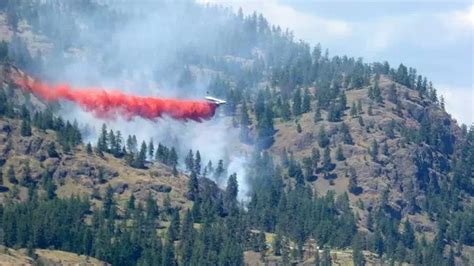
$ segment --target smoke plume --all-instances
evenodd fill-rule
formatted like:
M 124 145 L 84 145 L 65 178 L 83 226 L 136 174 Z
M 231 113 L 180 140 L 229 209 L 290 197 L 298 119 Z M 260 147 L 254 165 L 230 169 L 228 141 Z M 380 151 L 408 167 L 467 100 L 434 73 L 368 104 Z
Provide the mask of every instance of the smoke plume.
M 130 120 L 137 116 L 153 121 L 165 115 L 175 119 L 183 121 L 192 120 L 199 122 L 209 119 L 214 116 L 216 109 L 218 105 L 207 101 L 191 100 L 167 99 L 163 98 L 138 96 L 124 93 L 116 90 L 106 90 L 99 88 L 73 88 L 66 84 L 51 86 L 38 81 L 29 82 L 24 79 L 17 79 L 16 82 L 20 87 L 47 101 L 67 100 L 75 103 L 79 105 L 85 110 L 92 113 L 99 118 L 110 119 L 119 116 L 124 118 Z

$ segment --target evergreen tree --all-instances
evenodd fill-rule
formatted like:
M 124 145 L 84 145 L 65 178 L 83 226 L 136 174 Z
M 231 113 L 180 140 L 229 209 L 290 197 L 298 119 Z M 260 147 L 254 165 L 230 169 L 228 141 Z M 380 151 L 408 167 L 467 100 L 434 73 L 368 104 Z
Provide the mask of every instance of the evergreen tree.
M 116 214 L 116 203 L 113 197 L 113 190 L 111 186 L 109 184 L 106 189 L 106 192 L 103 203 L 103 211 L 106 218 L 110 219 L 114 219 Z
M 317 266 L 321 266 L 321 261 L 319 253 L 319 250 L 317 246 L 315 252 L 314 265 Z
M 323 156 L 322 166 L 323 170 L 326 174 L 331 171 L 334 167 L 334 165 L 331 160 L 330 154 L 330 150 L 329 146 L 327 146 L 324 151 Z
M 1 41 L 0 44 L 0 62 L 2 62 L 7 61 L 9 57 L 8 54 L 8 45 L 6 41 Z
M 214 172 L 214 178 L 215 180 L 219 180 L 221 178 L 226 175 L 225 172 L 225 170 L 223 160 L 219 160 L 218 163 L 218 165 Z
M 172 168 L 173 174 L 175 176 L 177 176 L 178 172 L 177 170 L 178 160 L 178 156 L 176 151 L 174 147 L 172 147 L 169 154 L 168 159 L 169 164 Z
M 316 107 L 315 112 L 313 119 L 314 123 L 316 123 L 322 120 L 321 109 L 318 107 L 320 106 Z
M 20 132 L 21 136 L 26 137 L 28 137 L 32 135 L 31 123 L 30 120 L 29 115 L 23 119 L 21 123 L 21 128 Z
M 148 147 L 148 154 L 149 158 L 152 158 L 150 159 L 154 158 L 155 146 L 154 148 L 153 138 L 151 138 L 147 147 Z
M 341 161 L 345 160 L 345 157 L 343 153 L 342 145 L 338 145 L 336 152 L 336 160 Z
M 354 144 L 352 138 L 351 134 L 350 133 L 349 127 L 343 122 L 342 122 L 339 130 L 342 135 L 344 143 L 345 144 L 352 145 Z
M 382 147 L 383 153 L 385 156 L 389 156 L 389 150 L 387 142 L 384 142 L 383 146 Z
M 245 100 L 242 104 L 241 108 L 240 121 L 240 140 L 245 143 L 249 141 L 249 127 L 251 124 L 250 115 L 249 117 L 247 106 Z
M 307 88 L 305 88 L 303 96 L 303 100 L 301 109 L 303 113 L 306 113 L 311 111 L 311 97 Z
M 362 101 L 359 99 L 357 102 L 357 111 L 359 115 L 363 113 L 362 105 Z
M 257 147 L 261 149 L 267 149 L 273 144 L 275 131 L 273 121 L 273 113 L 270 107 L 267 106 L 264 113 L 261 118 L 257 120 Z
M 86 146 L 86 151 L 88 155 L 92 155 L 92 146 L 90 142 L 88 142 Z
M 231 215 L 235 213 L 236 212 L 238 208 L 238 204 L 237 200 L 238 190 L 237 176 L 235 173 L 231 175 L 230 176 L 228 180 L 224 196 L 224 206 L 228 209 L 231 214 Z
M 332 259 L 330 253 L 329 247 L 325 246 L 323 250 L 323 254 L 321 262 L 321 266 L 331 266 L 332 264 Z
M 399 101 L 395 84 L 393 83 L 392 83 L 389 88 L 388 93 L 388 100 L 393 103 L 397 103 Z
M 301 90 L 299 89 L 295 89 L 293 96 L 293 100 L 292 111 L 294 116 L 297 116 L 301 114 L 302 112 L 302 107 Z
M 188 199 L 192 201 L 196 201 L 198 199 L 199 195 L 199 182 L 196 174 L 193 170 L 193 172 L 191 172 L 190 178 L 188 184 Z
M 364 256 L 362 252 L 363 246 L 363 238 L 360 234 L 356 234 L 356 235 L 353 240 L 352 247 L 352 256 L 353 262 L 355 266 L 362 266 L 366 264 Z
M 163 260 L 161 265 L 173 266 L 177 265 L 177 263 L 175 257 L 174 246 L 173 242 L 170 241 L 164 246 L 163 251 Z
M 318 143 L 321 148 L 325 148 L 329 143 L 330 142 L 329 138 L 326 133 L 324 126 L 321 126 L 320 129 L 319 134 Z
M 199 175 L 201 174 L 201 156 L 199 150 L 197 150 L 195 156 L 194 166 L 194 170 L 198 176 Z
M 54 142 L 50 142 L 49 144 L 48 142 L 47 148 L 47 152 L 49 157 L 55 158 L 59 157 L 59 155 L 57 151 L 56 152 L 56 148 Z
M 280 234 L 276 234 L 273 240 L 273 245 L 272 243 L 273 249 L 273 254 L 276 256 L 281 256 L 281 249 L 282 241 L 281 236 Z
M 136 168 L 145 168 L 145 164 L 147 151 L 147 146 L 144 140 L 141 145 L 140 151 L 136 154 L 135 155 L 132 166 Z
M 158 218 L 160 214 L 159 211 L 156 201 L 156 199 L 152 196 L 151 192 L 149 192 L 145 200 L 146 216 L 146 217 L 149 221 L 153 221 Z
M 192 150 L 189 150 L 188 154 L 185 158 L 185 165 L 187 170 L 191 172 L 194 171 L 194 154 Z
M 413 248 L 416 240 L 415 241 L 415 236 L 414 231 L 409 221 L 407 220 L 403 223 L 404 227 L 402 237 L 403 244 L 408 248 L 411 249 Z
M 349 171 L 350 172 L 348 190 L 349 192 L 356 195 L 360 194 L 362 192 L 360 187 L 358 187 L 356 171 L 352 166 Z
M 116 141 L 116 137 L 114 131 L 112 130 L 110 130 L 107 138 L 108 140 L 108 146 L 107 150 L 113 153 L 113 151 L 117 145 Z
M 13 165 L 10 165 L 7 171 L 7 177 L 10 183 L 16 185 L 14 184 L 18 184 L 18 181 L 16 177 L 15 178 L 15 173 Z
M 30 164 L 29 160 L 27 160 L 24 165 L 23 168 L 22 176 L 20 184 L 24 186 L 29 186 L 33 181 L 31 175 L 31 171 Z
M 281 116 L 284 122 L 285 121 L 289 121 L 291 117 L 290 105 L 288 101 L 289 100 L 283 100 L 281 108 Z
M 354 103 L 353 101 L 352 104 L 350 111 L 350 115 L 353 117 L 356 117 L 358 115 L 358 111 L 356 105 L 355 101 Z
M 379 146 L 376 140 L 374 138 L 373 141 L 371 145 L 370 152 L 371 158 L 372 156 L 373 161 L 377 161 L 377 159 L 379 151 Z
M 102 126 L 101 134 L 100 134 L 97 145 L 97 148 L 99 152 L 106 152 L 108 151 L 109 139 L 108 141 L 107 127 L 105 123 L 103 123 Z
M 171 242 L 178 240 L 180 229 L 180 222 L 179 211 L 175 210 L 172 213 L 170 225 L 168 228 L 168 233 L 167 231 L 168 236 L 168 240 Z

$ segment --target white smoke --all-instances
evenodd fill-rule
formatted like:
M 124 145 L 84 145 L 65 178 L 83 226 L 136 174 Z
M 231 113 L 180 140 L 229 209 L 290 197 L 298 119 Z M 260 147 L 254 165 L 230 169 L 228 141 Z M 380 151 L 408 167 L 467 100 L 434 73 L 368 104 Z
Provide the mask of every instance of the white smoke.
M 140 95 L 188 98 L 201 99 L 206 96 L 207 87 L 214 72 L 194 66 L 175 65 L 179 58 L 187 51 L 211 54 L 215 53 L 215 43 L 219 41 L 218 26 L 229 22 L 224 13 L 214 11 L 210 8 L 204 9 L 191 1 L 138 1 L 140 2 L 98 0 L 97 2 L 120 14 L 119 22 L 113 27 L 108 26 L 107 18 L 97 17 L 86 12 L 78 14 L 76 22 L 80 29 L 74 42 L 88 44 L 79 48 L 80 52 L 75 53 L 64 49 L 64 59 L 52 60 L 46 69 L 48 78 L 60 82 L 66 82 L 76 86 L 98 86 L 115 89 Z M 129 135 L 136 135 L 139 142 L 153 139 L 155 145 L 161 143 L 169 147 L 174 146 L 177 150 L 181 166 L 189 149 L 201 151 L 203 168 L 210 159 L 215 167 L 220 159 L 224 160 L 228 174 L 237 173 L 239 185 L 239 197 L 243 198 L 248 189 L 245 170 L 246 155 L 239 153 L 238 140 L 238 129 L 233 127 L 231 119 L 218 114 L 210 120 L 199 123 L 191 121 L 187 122 L 176 121 L 165 117 L 154 122 L 139 118 L 128 121 L 121 118 L 110 121 L 100 120 L 76 106 L 66 103 L 61 111 L 61 115 L 70 120 L 77 120 L 80 125 L 88 125 L 92 134 L 85 136 L 85 141 L 95 144 L 102 125 L 105 121 L 109 130 L 120 131 L 124 140 Z M 185 91 L 177 86 L 181 71 L 187 67 L 191 67 L 195 80 Z M 222 188 L 227 180 L 216 180 Z M 42 15 L 41 19 L 48 20 L 49 16 Z M 61 23 L 54 21 L 54 25 L 62 27 Z M 94 27 L 90 25 L 104 25 L 99 27 Z M 45 55 L 52 57 L 56 55 Z

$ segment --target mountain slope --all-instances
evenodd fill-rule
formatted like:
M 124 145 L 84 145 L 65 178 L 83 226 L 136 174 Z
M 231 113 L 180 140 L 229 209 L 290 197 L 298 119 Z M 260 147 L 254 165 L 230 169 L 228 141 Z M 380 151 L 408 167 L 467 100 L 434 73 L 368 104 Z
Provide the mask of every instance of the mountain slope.
M 313 47 L 302 41 L 294 41 L 292 34 L 268 23 L 262 15 L 253 14 L 248 16 L 215 7 L 187 3 L 182 6 L 170 3 L 147 6 L 132 5 L 128 8 L 109 2 L 85 1 L 78 5 L 49 0 L 20 4 L 10 1 L 0 7 L 0 31 L 8 33 L 5 57 L 42 79 L 62 80 L 67 79 L 100 83 L 108 78 L 123 84 L 130 80 L 152 82 L 168 87 L 176 87 L 176 95 L 203 95 L 205 91 L 228 101 L 221 109 L 223 115 L 231 117 L 241 138 L 228 140 L 230 157 L 218 164 L 219 172 L 225 174 L 225 167 L 237 152 L 248 153 L 247 184 L 237 184 L 237 177 L 231 174 L 224 192 L 202 176 L 218 170 L 204 165 L 194 147 L 184 159 L 189 177 L 159 162 L 133 163 L 140 153 L 137 148 L 110 145 L 105 127 L 96 148 L 88 148 L 77 135 L 79 129 L 73 124 L 49 123 L 47 110 L 60 115 L 60 106 L 49 106 L 34 97 L 15 88 L 12 67 L 3 76 L 4 102 L 13 102 L 14 113 L 7 103 L 1 122 L 4 192 L 4 201 L 13 196 L 17 204 L 5 205 L 8 215 L 4 215 L 8 245 L 47 247 L 42 239 L 25 237 L 20 230 L 15 235 L 13 227 L 47 209 L 59 218 L 26 225 L 43 230 L 53 226 L 72 233 L 68 237 L 60 236 L 54 247 L 94 256 L 113 264 L 131 264 L 162 263 L 232 265 L 277 261 L 284 264 L 314 261 L 316 246 L 327 264 L 330 256 L 346 249 L 355 264 L 374 261 L 385 263 L 400 261 L 416 265 L 468 265 L 474 249 L 473 181 L 474 151 L 474 129 L 459 125 L 445 112 L 442 99 L 428 80 L 403 64 L 393 68 L 388 62 L 367 63 L 347 56 L 330 56 L 318 45 Z M 69 206 L 81 220 L 74 228 L 52 223 L 69 219 L 61 216 L 59 210 Z M 241 185 L 248 185 L 248 202 L 243 206 L 236 200 Z M 10 165 L 20 184 L 14 187 L 8 179 Z M 83 202 L 68 198 L 73 194 L 90 195 Z M 93 27 L 98 21 L 106 31 L 97 32 Z M 158 34 L 148 32 L 149 25 L 155 25 Z M 35 193 L 49 199 L 37 202 Z M 34 124 L 30 137 L 28 120 Z M 177 28 L 170 22 L 179 21 Z M 141 199 L 136 205 L 133 197 Z M 171 209 L 166 195 L 170 195 Z

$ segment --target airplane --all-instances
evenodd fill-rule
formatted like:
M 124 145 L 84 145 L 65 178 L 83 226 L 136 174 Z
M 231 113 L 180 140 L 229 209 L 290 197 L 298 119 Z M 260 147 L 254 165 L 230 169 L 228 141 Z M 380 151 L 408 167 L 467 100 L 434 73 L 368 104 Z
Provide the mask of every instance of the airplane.
M 209 96 L 206 96 L 205 98 L 206 100 L 215 104 L 218 105 L 226 104 L 226 101 L 224 100 Z

